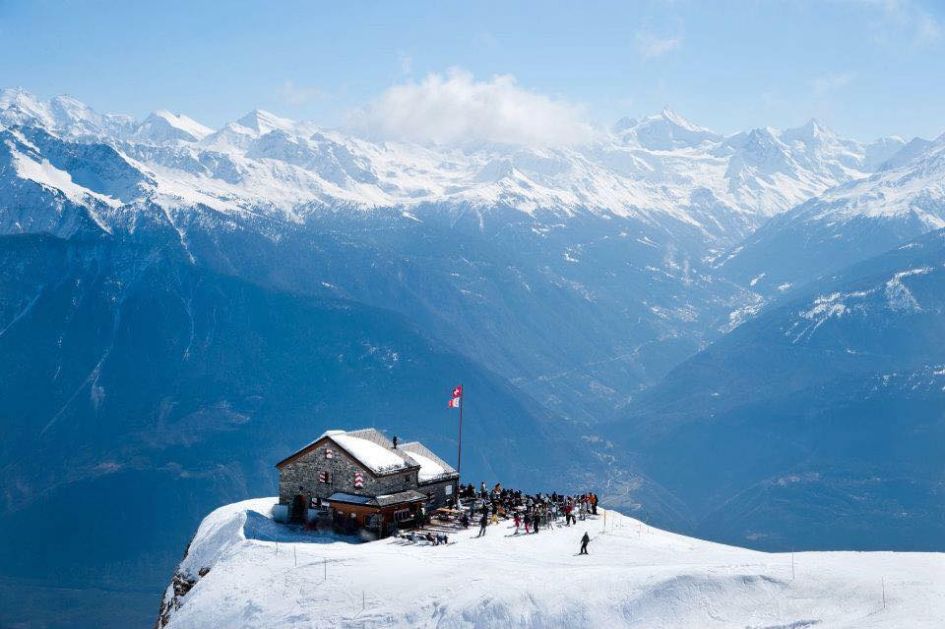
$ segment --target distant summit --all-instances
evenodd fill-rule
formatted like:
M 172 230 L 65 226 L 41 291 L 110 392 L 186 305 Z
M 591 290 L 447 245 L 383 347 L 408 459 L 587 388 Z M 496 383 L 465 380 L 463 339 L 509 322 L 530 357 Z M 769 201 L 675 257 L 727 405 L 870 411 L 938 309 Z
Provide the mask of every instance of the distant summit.
M 149 115 L 141 125 L 135 130 L 134 137 L 159 142 L 171 142 L 179 140 L 189 142 L 196 142 L 211 134 L 213 130 L 184 115 L 177 115 L 165 110 L 159 110 Z
M 667 106 L 659 114 L 646 117 L 639 121 L 624 118 L 618 124 L 616 129 L 622 136 L 625 142 L 636 142 L 642 147 L 653 150 L 670 150 L 684 148 L 694 148 L 709 142 L 718 142 L 723 136 L 693 123 Z

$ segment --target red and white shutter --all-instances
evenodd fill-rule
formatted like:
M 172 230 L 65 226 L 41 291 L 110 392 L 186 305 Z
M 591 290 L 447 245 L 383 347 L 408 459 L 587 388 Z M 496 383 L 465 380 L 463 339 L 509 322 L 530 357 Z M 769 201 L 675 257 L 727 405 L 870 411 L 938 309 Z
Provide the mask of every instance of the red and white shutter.
M 356 471 L 354 474 L 354 486 L 357 490 L 363 488 L 364 483 L 363 476 L 361 471 Z

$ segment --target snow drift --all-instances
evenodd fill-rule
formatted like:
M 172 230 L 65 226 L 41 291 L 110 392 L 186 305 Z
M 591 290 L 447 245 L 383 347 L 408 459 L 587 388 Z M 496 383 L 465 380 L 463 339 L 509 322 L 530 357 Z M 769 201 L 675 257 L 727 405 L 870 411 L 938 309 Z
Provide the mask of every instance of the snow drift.
M 554 527 L 533 535 L 515 535 L 507 522 L 490 528 L 484 539 L 475 539 L 473 529 L 453 535 L 448 546 L 416 545 L 393 539 L 361 544 L 328 535 L 308 534 L 275 524 L 268 515 L 276 499 L 270 498 L 235 503 L 212 512 L 201 524 L 164 598 L 159 625 L 175 629 L 212 626 L 255 627 L 347 626 L 386 627 L 628 626 L 649 627 L 940 627 L 945 613 L 945 555 L 933 553 L 880 553 L 826 552 L 771 554 L 705 542 L 651 528 L 639 521 L 611 511 L 573 527 Z M 579 538 L 587 530 L 592 538 L 590 556 L 577 556 Z

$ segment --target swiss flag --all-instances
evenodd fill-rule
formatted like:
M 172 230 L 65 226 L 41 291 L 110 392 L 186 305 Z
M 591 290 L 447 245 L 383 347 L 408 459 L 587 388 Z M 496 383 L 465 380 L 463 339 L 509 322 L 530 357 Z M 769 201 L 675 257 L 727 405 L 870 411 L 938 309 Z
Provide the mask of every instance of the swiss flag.
M 455 398 L 461 397 L 463 392 L 462 385 L 459 385 L 454 388 L 452 393 L 452 397 Z

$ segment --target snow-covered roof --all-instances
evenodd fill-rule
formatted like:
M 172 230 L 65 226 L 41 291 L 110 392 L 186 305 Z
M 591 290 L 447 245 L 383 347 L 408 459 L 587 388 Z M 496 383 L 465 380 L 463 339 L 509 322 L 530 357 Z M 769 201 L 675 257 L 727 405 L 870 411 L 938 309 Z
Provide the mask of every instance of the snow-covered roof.
M 378 430 L 370 428 L 352 431 L 336 430 L 326 430 L 321 436 L 278 464 L 278 468 L 312 448 L 323 439 L 328 438 L 375 475 L 384 475 L 418 467 L 418 481 L 422 483 L 451 477 L 458 474 L 452 467 L 419 442 L 413 442 L 401 445 L 395 448 L 393 442 Z
M 377 474 L 382 474 L 407 468 L 416 465 L 393 448 L 392 442 L 388 447 L 378 441 L 371 435 L 363 434 L 369 431 L 356 431 L 328 436 L 349 454 L 373 472 Z M 381 434 L 371 430 L 370 432 Z
M 434 481 L 442 478 L 446 478 L 457 474 L 456 470 L 421 443 L 419 442 L 410 442 L 399 447 L 408 454 L 408 456 L 419 464 L 421 468 L 418 474 L 418 479 L 421 483 Z

